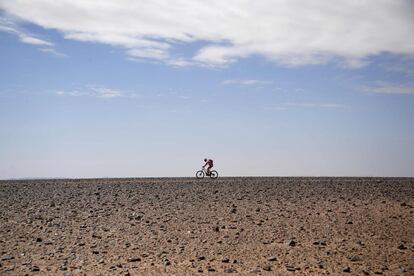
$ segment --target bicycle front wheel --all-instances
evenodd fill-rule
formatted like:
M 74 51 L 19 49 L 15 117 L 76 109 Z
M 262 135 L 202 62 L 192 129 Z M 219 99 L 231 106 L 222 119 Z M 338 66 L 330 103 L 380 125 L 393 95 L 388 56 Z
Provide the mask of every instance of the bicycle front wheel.
M 205 173 L 201 170 L 200 170 L 196 172 L 196 178 L 198 179 L 200 179 L 204 178 Z
M 214 170 L 213 169 L 210 173 L 210 178 L 214 179 L 218 178 L 218 172 Z

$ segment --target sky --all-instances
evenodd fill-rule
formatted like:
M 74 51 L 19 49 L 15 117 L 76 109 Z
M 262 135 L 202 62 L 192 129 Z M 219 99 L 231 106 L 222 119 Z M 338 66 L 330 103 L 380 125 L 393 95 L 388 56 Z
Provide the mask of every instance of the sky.
M 0 179 L 55 177 L 142 177 L 193 176 L 202 165 L 205 157 L 213 159 L 220 176 L 414 176 L 414 2 L 409 0 L 312 1 L 298 0 L 226 1 L 140 0 L 94 1 L 72 0 L 0 0 Z

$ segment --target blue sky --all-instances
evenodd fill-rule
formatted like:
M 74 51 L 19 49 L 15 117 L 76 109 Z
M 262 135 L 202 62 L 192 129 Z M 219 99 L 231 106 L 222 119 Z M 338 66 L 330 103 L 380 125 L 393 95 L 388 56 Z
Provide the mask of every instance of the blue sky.
M 176 1 L 113 1 L 91 2 L 0 0 L 0 178 L 53 177 L 193 176 L 205 157 L 213 158 L 220 175 L 365 176 L 414 176 L 414 34 L 413 6 L 410 1 L 363 1 L 333 4 L 328 1 L 264 1 L 259 4 L 252 4 L 245 1 L 194 1 L 187 3 Z

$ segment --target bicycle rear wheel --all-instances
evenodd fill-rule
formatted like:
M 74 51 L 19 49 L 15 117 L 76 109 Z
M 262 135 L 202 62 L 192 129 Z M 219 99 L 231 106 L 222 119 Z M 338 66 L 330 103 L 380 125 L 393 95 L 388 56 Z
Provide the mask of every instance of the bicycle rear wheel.
M 205 174 L 202 170 L 200 170 L 196 172 L 196 177 L 197 179 L 201 179 L 204 178 Z
M 218 178 L 218 172 L 214 170 L 213 169 L 210 173 L 210 178 L 214 179 Z

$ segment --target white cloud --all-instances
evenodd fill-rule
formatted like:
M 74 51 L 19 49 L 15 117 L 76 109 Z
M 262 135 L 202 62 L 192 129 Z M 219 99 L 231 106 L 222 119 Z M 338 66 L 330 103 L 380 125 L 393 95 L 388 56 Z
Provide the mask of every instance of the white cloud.
M 347 106 L 342 104 L 332 103 L 323 103 L 305 102 L 290 102 L 283 105 L 286 107 L 300 107 L 319 108 L 346 108 Z
M 369 86 L 365 86 L 361 89 L 366 92 L 380 94 L 414 94 L 414 85 L 404 84 L 396 84 L 379 81 L 378 81 Z
M 23 34 L 21 34 L 20 36 L 19 34 L 20 41 L 27 44 L 37 45 L 44 46 L 52 46 L 53 44 L 47 41 L 34 37 Z
M 319 64 L 332 61 L 341 63 L 348 67 L 359 68 L 369 61 L 369 57 L 383 53 L 414 55 L 414 3 L 409 0 L 386 0 L 340 1 L 318 0 L 311 1 L 297 0 L 263 0 L 259 1 L 237 0 L 194 0 L 190 1 L 174 0 L 142 1 L 128 0 L 108 1 L 40 0 L 1 0 L 0 7 L 7 13 L 45 28 L 58 30 L 68 39 L 101 43 L 125 48 L 127 55 L 133 58 L 161 61 L 176 66 L 184 66 L 195 64 L 210 66 L 223 66 L 249 56 L 258 55 L 277 63 L 292 66 L 307 64 Z M 196 41 L 203 42 L 192 56 L 188 57 L 188 53 L 180 52 L 182 46 Z
M 5 17 L 0 16 L 0 31 L 7 32 L 16 35 L 22 43 L 38 46 L 41 47 L 40 50 L 46 52 L 52 52 L 56 55 L 62 55 L 53 49 L 54 45 L 54 44 L 46 40 L 39 38 L 32 34 L 26 31 L 21 28 L 12 20 Z M 1 8 L 1 3 L 0 6 Z
M 229 80 L 225 80 L 221 83 L 227 85 L 239 85 L 243 86 L 258 85 L 265 85 L 272 84 L 272 82 L 271 81 L 267 81 L 251 79 L 233 79 Z
M 414 77 L 414 55 L 413 58 L 410 58 L 400 59 L 396 61 L 386 62 L 381 64 L 381 67 L 388 71 L 406 75 L 410 77 Z
M 118 90 L 102 87 L 89 86 L 82 89 L 77 89 L 69 91 L 64 91 L 60 90 L 55 92 L 56 95 L 61 96 L 69 96 L 78 97 L 83 96 L 101 98 L 110 99 L 108 98 L 122 97 L 126 96 L 125 94 Z
M 40 51 L 53 54 L 54 55 L 58 57 L 66 57 L 66 55 L 57 51 L 53 48 L 41 48 Z

